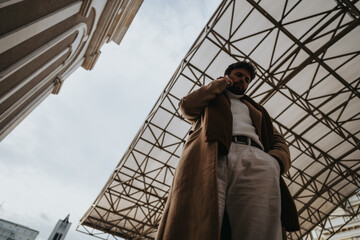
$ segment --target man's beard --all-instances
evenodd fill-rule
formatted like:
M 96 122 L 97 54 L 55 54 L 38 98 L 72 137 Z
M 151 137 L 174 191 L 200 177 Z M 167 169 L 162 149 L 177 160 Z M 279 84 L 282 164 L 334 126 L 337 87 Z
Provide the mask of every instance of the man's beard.
M 230 86 L 232 87 L 228 87 L 228 90 L 232 93 L 238 95 L 244 95 L 246 89 L 242 88 L 244 87 L 234 86 Z

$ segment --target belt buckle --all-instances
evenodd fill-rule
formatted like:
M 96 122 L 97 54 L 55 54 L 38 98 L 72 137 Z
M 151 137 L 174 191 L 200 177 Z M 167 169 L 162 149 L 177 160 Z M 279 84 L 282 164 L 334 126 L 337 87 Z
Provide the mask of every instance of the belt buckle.
M 234 142 L 236 143 L 240 142 L 238 140 L 238 137 L 236 136 L 234 136 Z
M 247 142 L 250 147 L 251 145 L 251 138 L 249 137 L 247 137 Z

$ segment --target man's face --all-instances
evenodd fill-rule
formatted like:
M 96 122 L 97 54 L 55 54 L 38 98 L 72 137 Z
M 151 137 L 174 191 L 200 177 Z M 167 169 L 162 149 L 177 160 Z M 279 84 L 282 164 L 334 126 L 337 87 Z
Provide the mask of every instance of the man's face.
M 242 68 L 238 68 L 233 70 L 232 70 L 229 76 L 230 78 L 233 82 L 233 86 L 229 87 L 228 90 L 233 93 L 239 95 L 240 95 L 244 94 L 251 80 L 251 76 L 249 72 L 246 69 Z

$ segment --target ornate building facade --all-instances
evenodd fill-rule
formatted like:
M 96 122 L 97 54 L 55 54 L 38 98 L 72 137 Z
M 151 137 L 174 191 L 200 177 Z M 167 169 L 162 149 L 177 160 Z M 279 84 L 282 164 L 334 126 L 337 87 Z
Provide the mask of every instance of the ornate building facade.
M 101 53 L 100 49 L 103 44 L 113 41 L 119 44 L 144 0 L 65 0 L 61 1 L 29 0 L 6 0 L 0 2 L 0 141 L 20 123 L 24 118 L 50 94 L 58 94 L 64 81 L 71 74 L 80 66 L 90 71 L 94 66 Z

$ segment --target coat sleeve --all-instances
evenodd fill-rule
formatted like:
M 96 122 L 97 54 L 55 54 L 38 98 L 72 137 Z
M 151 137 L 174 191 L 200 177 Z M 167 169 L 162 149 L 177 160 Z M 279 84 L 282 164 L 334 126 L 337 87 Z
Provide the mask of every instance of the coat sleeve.
M 223 78 L 212 81 L 210 84 L 203 86 L 202 87 L 192 92 L 186 96 L 181 99 L 179 105 L 181 111 L 184 117 L 191 122 L 195 122 L 200 116 L 206 106 L 208 106 L 211 101 L 219 94 L 225 90 L 226 86 L 226 80 Z
M 273 127 L 273 129 L 272 148 L 268 151 L 268 155 L 269 154 L 279 161 L 279 163 L 281 167 L 281 174 L 285 173 L 290 169 L 291 165 L 291 161 L 289 148 L 285 140 L 281 134 Z

